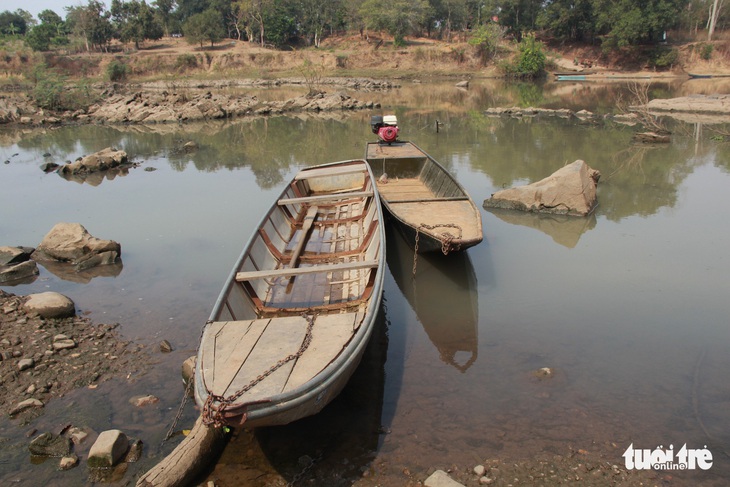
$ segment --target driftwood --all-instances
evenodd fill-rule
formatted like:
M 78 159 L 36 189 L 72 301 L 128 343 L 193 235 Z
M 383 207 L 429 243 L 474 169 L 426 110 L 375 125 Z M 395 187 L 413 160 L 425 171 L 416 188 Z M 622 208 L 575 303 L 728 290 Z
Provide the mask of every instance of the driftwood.
M 136 483 L 136 487 L 178 487 L 188 485 L 207 465 L 212 459 L 216 458 L 218 453 L 223 446 L 226 435 L 223 428 L 210 427 L 203 424 L 202 417 L 199 417 L 189 434 L 173 451 L 158 464 L 143 475 Z

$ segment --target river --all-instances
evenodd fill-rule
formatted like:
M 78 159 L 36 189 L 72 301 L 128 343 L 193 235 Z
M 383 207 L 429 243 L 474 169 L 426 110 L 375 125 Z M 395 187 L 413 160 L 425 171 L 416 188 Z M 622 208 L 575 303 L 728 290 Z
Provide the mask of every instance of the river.
M 635 128 L 609 122 L 551 118 L 496 118 L 483 115 L 487 107 L 521 105 L 612 113 L 618 99 L 629 95 L 626 83 L 552 83 L 545 86 L 476 80 L 467 91 L 446 83 L 415 83 L 387 92 L 352 95 L 384 100 L 381 112 L 397 114 L 403 139 L 414 141 L 457 176 L 479 206 L 497 189 L 534 182 L 579 158 L 601 172 L 597 210 L 587 218 L 562 218 L 482 210 L 484 241 L 461 255 L 418 257 L 416 278 L 412 278 L 413 254 L 397 234 L 388 235 L 388 267 L 379 329 L 359 370 L 342 395 L 319 415 L 292 425 L 237 434 L 207 478 L 221 485 L 270 485 L 293 480 L 302 470 L 309 485 L 403 485 L 423 479 L 434 469 L 468 468 L 494 458 L 511 461 L 580 452 L 623 467 L 626 448 L 709 449 L 713 456 L 712 469 L 671 472 L 673 485 L 721 485 L 730 481 L 730 391 L 726 374 L 730 367 L 730 259 L 725 245 L 730 241 L 730 147 L 727 126 L 672 124 L 672 143 L 650 147 L 632 142 Z M 29 430 L 47 431 L 69 422 L 97 432 L 116 427 L 145 442 L 144 460 L 129 466 L 125 479 L 133 479 L 169 452 L 179 436 L 160 446 L 182 399 L 180 364 L 195 352 L 201 329 L 227 274 L 262 214 L 300 166 L 361 157 L 370 134 L 369 111 L 146 127 L 73 126 L 37 129 L 0 128 L 0 245 L 36 246 L 55 223 L 81 222 L 93 236 L 121 242 L 123 267 L 116 275 L 68 281 L 42 268 L 35 282 L 1 288 L 16 295 L 52 290 L 68 295 L 96 323 L 119 323 L 124 338 L 146 346 L 154 362 L 143 375 L 110 381 L 51 401 L 31 426 L 0 418 L 0 484 L 67 486 L 90 481 L 84 464 L 68 472 L 57 472 L 57 460 L 31 461 L 27 448 Z M 124 149 L 139 166 L 117 176 L 71 181 L 39 170 L 44 161 L 64 162 L 109 146 Z M 724 86 L 700 81 L 653 86 L 654 97 L 727 91 Z M 161 402 L 145 409 L 131 407 L 129 397 L 153 393 Z M 189 428 L 198 414 L 189 401 L 177 429 Z M 156 346 L 166 338 L 175 350 L 163 355 Z M 200 147 L 190 154 L 179 150 L 187 140 Z M 539 377 L 539 369 L 548 367 L 550 377 Z

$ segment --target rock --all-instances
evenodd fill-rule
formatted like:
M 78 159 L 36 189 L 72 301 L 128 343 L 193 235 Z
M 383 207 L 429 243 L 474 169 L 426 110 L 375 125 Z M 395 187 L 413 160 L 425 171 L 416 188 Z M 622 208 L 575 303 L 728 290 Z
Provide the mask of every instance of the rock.
M 88 437 L 88 433 L 77 427 L 73 427 L 68 433 L 70 438 L 74 444 L 78 445 L 84 442 L 87 437 Z
M 480 477 L 484 476 L 486 469 L 483 465 L 478 465 L 474 467 L 473 471 L 476 475 Z
M 108 430 L 101 433 L 90 449 L 87 462 L 88 466 L 92 468 L 108 468 L 114 466 L 125 454 L 129 446 L 129 442 L 127 437 L 121 430 Z
M 45 236 L 32 256 L 36 261 L 51 260 L 70 263 L 83 269 L 87 269 L 96 265 L 110 264 L 116 262 L 121 252 L 120 244 L 112 240 L 103 240 L 92 236 L 80 223 L 58 223 Z
M 75 454 L 72 454 L 67 456 L 62 457 L 59 463 L 59 470 L 64 471 L 69 470 L 74 467 L 78 465 L 79 461 L 79 457 Z
M 34 249 L 20 247 L 0 246 L 0 265 L 13 265 L 22 263 L 30 260 L 30 257 Z
M 37 456 L 58 457 L 68 456 L 71 451 L 71 443 L 69 438 L 68 438 L 50 433 L 43 433 L 32 440 L 29 446 L 30 453 Z
M 35 261 L 26 261 L 17 264 L 5 265 L 0 265 L 0 283 L 24 280 L 39 275 L 39 270 Z
M 459 88 L 468 88 L 469 86 L 469 82 L 468 80 L 464 80 L 459 82 L 454 85 Z
M 146 395 L 144 396 L 135 396 L 131 398 L 129 402 L 133 405 L 137 407 L 142 407 L 153 404 L 160 402 L 158 397 L 151 395 Z
M 77 344 L 73 339 L 66 338 L 64 339 L 54 340 L 52 346 L 53 350 L 57 351 L 71 349 L 76 348 Z
M 634 140 L 645 143 L 669 143 L 671 139 L 669 135 L 658 134 L 653 132 L 646 132 L 642 133 L 638 133 L 634 135 Z
M 528 185 L 502 190 L 495 193 L 488 199 L 484 201 L 484 208 L 501 208 L 535 212 L 585 216 L 593 210 L 596 204 L 596 184 L 600 177 L 599 171 L 592 169 L 582 160 L 578 160 L 560 169 L 545 179 Z
M 183 152 L 187 153 L 191 153 L 197 151 L 199 147 L 197 143 L 193 141 L 187 141 L 183 146 Z
M 172 346 L 168 340 L 162 340 L 159 345 L 160 352 L 167 353 L 174 351 Z
M 25 359 L 21 359 L 18 363 L 18 368 L 21 372 L 22 371 L 32 368 L 35 364 L 35 362 L 33 358 L 27 358 Z
M 28 312 L 34 312 L 44 318 L 61 318 L 75 316 L 75 304 L 71 299 L 57 292 L 45 292 L 30 295 L 24 305 L 24 309 Z
M 494 483 L 495 479 L 486 476 L 482 476 L 479 480 L 480 485 L 489 485 L 493 483 Z
M 44 407 L 44 403 L 39 400 L 34 398 L 32 398 L 23 401 L 17 404 L 9 413 L 10 416 L 13 416 L 27 409 L 32 408 L 37 408 Z
M 41 170 L 45 173 L 50 173 L 56 171 L 60 166 L 57 164 L 53 162 L 48 162 L 44 163 L 40 166 Z
M 462 483 L 457 482 L 449 477 L 447 473 L 441 470 L 437 470 L 430 476 L 425 480 L 424 485 L 426 487 L 464 487 Z
M 196 356 L 191 356 L 183 362 L 182 367 L 182 374 L 183 382 L 187 385 L 190 380 L 194 377 L 194 373 L 196 358 Z
M 59 169 L 60 174 L 85 174 L 100 171 L 104 171 L 128 163 L 128 158 L 126 152 L 121 150 L 117 150 L 111 147 L 108 147 L 98 152 L 82 157 L 71 163 L 66 164 Z

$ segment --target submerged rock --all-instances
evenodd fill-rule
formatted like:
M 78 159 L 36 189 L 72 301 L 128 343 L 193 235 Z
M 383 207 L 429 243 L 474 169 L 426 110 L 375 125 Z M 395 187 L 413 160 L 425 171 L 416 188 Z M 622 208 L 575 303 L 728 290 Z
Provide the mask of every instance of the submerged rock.
M 94 468 L 106 468 L 111 467 L 118 463 L 125 455 L 129 447 L 129 441 L 126 435 L 120 430 L 108 430 L 101 433 L 90 449 L 87 462 L 89 467 Z
M 495 193 L 488 199 L 484 201 L 484 208 L 502 208 L 526 211 L 584 216 L 590 213 L 596 205 L 596 184 L 600 177 L 599 171 L 592 169 L 582 160 L 578 160 L 560 169 L 545 179 L 528 185 L 502 190 Z

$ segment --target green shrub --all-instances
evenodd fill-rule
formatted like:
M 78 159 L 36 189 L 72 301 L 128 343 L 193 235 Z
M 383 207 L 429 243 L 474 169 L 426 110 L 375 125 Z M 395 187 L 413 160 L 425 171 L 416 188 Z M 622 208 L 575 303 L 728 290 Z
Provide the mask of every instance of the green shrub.
M 669 68 L 678 63 L 679 59 L 679 51 L 675 48 L 662 48 L 655 51 L 650 55 L 649 64 L 651 67 L 660 69 Z
M 704 60 L 708 61 L 711 59 L 714 48 L 715 47 L 711 44 L 704 44 L 701 46 L 700 53 L 700 57 Z
M 197 68 L 198 62 L 196 56 L 192 54 L 181 54 L 176 58 L 175 68 L 178 70 L 185 70 L 189 68 Z
M 496 55 L 500 41 L 503 37 L 503 29 L 496 24 L 492 23 L 486 25 L 482 25 L 473 31 L 472 37 L 469 39 L 468 43 L 475 48 L 478 57 L 484 65 Z
M 131 70 L 130 67 L 126 64 L 117 60 L 112 60 L 108 65 L 106 69 L 106 73 L 108 78 L 111 82 L 122 82 L 126 80 Z
M 501 68 L 506 75 L 515 77 L 532 79 L 541 77 L 545 75 L 546 59 L 547 59 L 542 43 L 536 40 L 534 34 L 526 34 L 519 43 L 519 53 L 516 58 L 512 63 L 502 63 Z
M 44 65 L 37 65 L 29 77 L 34 83 L 34 87 L 32 92 L 32 96 L 38 106 L 41 108 L 58 111 L 83 109 L 87 108 L 96 101 L 97 97 L 94 95 L 88 82 L 84 81 L 71 86 L 67 86 L 65 77 L 50 70 Z

